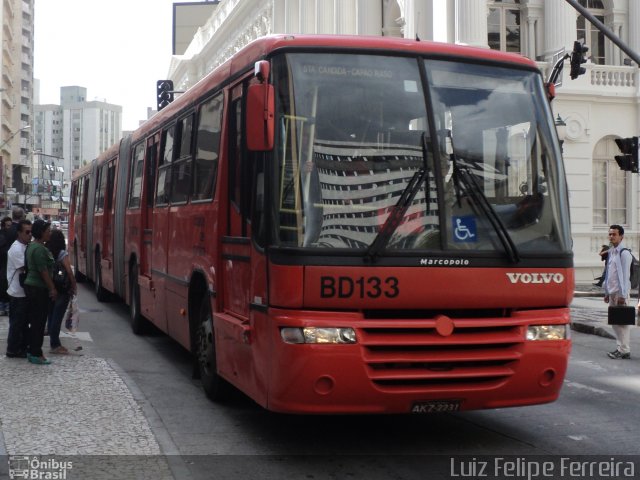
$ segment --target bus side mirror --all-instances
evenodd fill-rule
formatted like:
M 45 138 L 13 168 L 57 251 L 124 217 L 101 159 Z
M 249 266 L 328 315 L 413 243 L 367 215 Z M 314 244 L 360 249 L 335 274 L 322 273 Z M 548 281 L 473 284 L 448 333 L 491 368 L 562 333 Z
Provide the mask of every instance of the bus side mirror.
M 248 151 L 267 151 L 272 149 L 274 145 L 274 127 L 275 105 L 274 90 L 273 85 L 268 84 L 269 64 L 267 61 L 261 61 L 256 63 L 256 77 L 261 83 L 253 84 L 248 87 L 246 101 L 246 139 Z

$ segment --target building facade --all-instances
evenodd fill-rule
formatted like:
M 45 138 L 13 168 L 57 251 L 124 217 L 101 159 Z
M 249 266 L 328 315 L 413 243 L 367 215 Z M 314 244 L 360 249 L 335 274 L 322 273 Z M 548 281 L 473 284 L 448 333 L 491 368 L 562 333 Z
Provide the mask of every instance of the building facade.
M 2 49 L 2 62 L 0 66 L 0 150 L 2 174 L 0 180 L 3 196 L 3 210 L 10 203 L 13 193 L 22 191 L 30 176 L 32 135 L 31 129 L 33 110 L 33 66 L 34 54 L 33 45 L 34 17 L 33 12 L 34 0 L 3 0 L 0 14 Z
M 519 53 L 537 61 L 546 79 L 553 65 L 553 59 L 571 51 L 576 40 L 581 39 L 589 48 L 585 74 L 570 81 L 568 61 L 552 107 L 555 115 L 566 123 L 566 137 L 563 144 L 565 165 L 570 193 L 571 221 L 577 280 L 581 282 L 590 281 L 601 273 L 600 245 L 608 243 L 608 226 L 615 223 L 625 226 L 625 242 L 637 253 L 640 249 L 640 182 L 637 175 L 620 170 L 614 158 L 619 152 L 613 139 L 640 135 L 640 99 L 638 67 L 628 60 L 625 54 L 564 0 L 383 0 L 379 2 L 367 0 L 222 0 L 213 14 L 195 36 L 183 55 L 172 57 L 169 74 L 177 90 L 186 89 L 255 38 L 272 33 L 318 33 L 393 36 L 462 44 Z M 640 2 L 633 0 L 580 0 L 579 2 L 636 52 L 640 51 Z
M 74 86 L 65 86 L 60 89 L 60 105 L 36 105 L 34 109 L 35 125 L 33 130 L 35 161 L 39 162 L 40 157 L 57 157 L 64 170 L 64 183 L 68 184 L 73 171 L 94 159 L 101 153 L 121 139 L 122 133 L 122 106 L 99 101 L 86 101 L 86 87 Z M 35 171 L 39 171 L 39 166 L 34 166 Z

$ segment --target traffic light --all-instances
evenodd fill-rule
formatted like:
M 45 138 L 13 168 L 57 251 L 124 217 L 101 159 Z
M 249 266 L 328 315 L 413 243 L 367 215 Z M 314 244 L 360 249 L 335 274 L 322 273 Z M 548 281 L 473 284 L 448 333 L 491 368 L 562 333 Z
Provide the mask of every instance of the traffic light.
M 157 80 L 157 111 L 161 110 L 168 105 L 174 100 L 174 86 L 172 80 Z
M 636 137 L 618 139 L 614 139 L 620 150 L 624 155 L 619 155 L 615 156 L 615 159 L 622 171 L 630 171 L 634 173 L 639 173 L 639 139 L 636 135 Z
M 579 41 L 575 41 L 570 60 L 570 77 L 572 80 L 585 73 L 586 69 L 583 67 L 580 65 L 587 62 L 585 55 L 588 50 L 590 50 Z

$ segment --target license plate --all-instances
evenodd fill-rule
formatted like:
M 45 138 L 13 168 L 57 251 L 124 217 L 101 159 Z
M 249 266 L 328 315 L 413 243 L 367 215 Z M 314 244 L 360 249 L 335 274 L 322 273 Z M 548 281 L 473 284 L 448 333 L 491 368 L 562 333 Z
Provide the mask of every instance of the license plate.
M 441 401 L 437 401 L 419 402 L 414 404 L 411 410 L 411 413 L 421 414 L 430 413 L 439 413 L 454 412 L 459 411 L 460 407 L 460 400 L 443 400 Z

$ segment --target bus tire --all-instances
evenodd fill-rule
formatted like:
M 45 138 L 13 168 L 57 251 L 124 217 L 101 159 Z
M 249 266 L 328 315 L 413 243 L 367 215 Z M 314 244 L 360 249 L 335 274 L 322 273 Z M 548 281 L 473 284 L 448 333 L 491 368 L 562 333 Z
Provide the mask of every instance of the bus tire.
M 141 313 L 140 302 L 140 288 L 137 280 L 138 276 L 138 266 L 134 265 L 131 270 L 130 275 L 130 313 L 131 327 L 134 334 L 139 335 L 144 334 L 146 330 L 146 322 Z
M 223 401 L 227 398 L 230 391 L 230 384 L 217 374 L 217 367 L 215 345 L 215 334 L 209 296 L 204 297 L 200 309 L 198 326 L 196 336 L 196 356 L 198 363 L 200 377 L 205 393 L 209 399 L 218 402 Z
M 101 264 L 99 254 L 97 254 L 95 264 L 95 291 L 98 302 L 106 302 L 108 299 L 108 293 L 106 289 L 105 290 L 102 283 Z
M 80 283 L 84 283 L 86 280 L 86 276 L 79 271 L 79 265 L 78 260 L 77 247 L 74 246 L 74 275 L 76 282 Z

